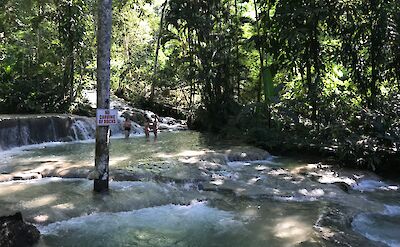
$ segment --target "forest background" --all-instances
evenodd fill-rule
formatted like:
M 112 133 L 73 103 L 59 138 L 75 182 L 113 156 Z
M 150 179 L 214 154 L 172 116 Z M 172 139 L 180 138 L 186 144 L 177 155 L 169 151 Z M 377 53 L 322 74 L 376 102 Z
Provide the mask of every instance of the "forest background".
M 400 121 L 400 2 L 396 0 L 203 0 L 113 0 L 113 31 L 111 67 L 111 84 L 113 92 L 136 106 L 150 109 L 160 114 L 167 113 L 187 118 L 191 128 L 216 132 L 221 136 L 239 138 L 277 153 L 305 151 L 330 156 L 344 164 L 380 171 L 399 171 Z M 84 89 L 95 89 L 96 73 L 96 48 L 97 2 L 93 0 L 1 0 L 0 6 L 0 114 L 63 113 L 92 114 L 81 96 Z

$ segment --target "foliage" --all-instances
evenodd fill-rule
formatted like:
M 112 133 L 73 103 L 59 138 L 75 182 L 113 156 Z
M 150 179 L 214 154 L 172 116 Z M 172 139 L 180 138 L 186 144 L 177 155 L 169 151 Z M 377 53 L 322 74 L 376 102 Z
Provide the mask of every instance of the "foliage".
M 0 62 L 0 76 L 1 80 L 0 95 L 0 106 L 3 113 L 66 112 L 82 88 L 82 82 L 77 81 L 73 76 L 80 76 L 80 80 L 84 75 L 83 69 L 86 65 L 85 57 L 86 51 L 91 49 L 93 39 L 84 36 L 89 34 L 86 24 L 91 21 L 83 17 L 90 11 L 88 7 L 89 1 L 37 1 L 20 0 L 16 1 L 1 1 L 0 6 L 3 10 L 0 14 L 1 25 L 0 30 L 1 35 L 0 48 L 2 55 Z
M 282 145 L 288 148 L 313 147 L 334 153 L 343 160 L 349 160 L 364 167 L 375 168 L 398 150 L 399 141 L 400 39 L 400 2 L 395 0 L 350 0 L 346 1 L 334 0 L 198 0 L 194 1 L 176 0 L 126 0 L 113 2 L 113 36 L 111 66 L 111 85 L 118 96 L 160 112 L 184 112 L 197 128 L 215 131 L 227 135 L 242 135 L 252 142 L 272 148 Z M 77 0 L 2 0 L 0 4 L 0 67 L 0 108 L 2 113 L 66 112 L 84 108 L 80 96 L 82 89 L 95 86 L 96 48 L 96 2 Z

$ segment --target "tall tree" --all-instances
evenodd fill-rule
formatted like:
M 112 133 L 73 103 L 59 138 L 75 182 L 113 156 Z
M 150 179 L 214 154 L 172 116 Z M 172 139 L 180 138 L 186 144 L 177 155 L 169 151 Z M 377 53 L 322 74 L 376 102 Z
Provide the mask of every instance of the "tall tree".
M 163 27 L 165 12 L 168 2 L 168 0 L 165 0 L 165 1 L 162 6 L 161 16 L 160 18 L 159 29 L 157 37 L 157 41 L 155 55 L 153 73 L 153 80 L 151 85 L 151 89 L 150 100 L 152 103 L 154 99 L 155 90 L 155 86 L 158 79 L 157 71 L 158 67 L 158 60 L 160 47 L 160 43 L 162 36 Z
M 256 0 L 253 0 L 255 17 L 255 24 L 257 33 L 256 40 L 256 45 L 258 49 L 260 66 L 259 73 L 259 79 L 257 89 L 257 102 L 261 102 L 262 94 L 263 77 L 264 63 L 264 50 L 263 41 L 261 37 L 260 24 L 259 25 L 260 20 L 258 7 L 257 2 Z
M 111 39 L 112 15 L 112 0 L 99 0 L 98 13 L 97 54 L 97 109 L 110 109 L 110 61 Z M 109 186 L 109 143 L 110 133 L 109 126 L 96 126 L 96 139 L 95 158 L 96 176 L 94 180 L 94 191 L 99 192 L 107 191 Z

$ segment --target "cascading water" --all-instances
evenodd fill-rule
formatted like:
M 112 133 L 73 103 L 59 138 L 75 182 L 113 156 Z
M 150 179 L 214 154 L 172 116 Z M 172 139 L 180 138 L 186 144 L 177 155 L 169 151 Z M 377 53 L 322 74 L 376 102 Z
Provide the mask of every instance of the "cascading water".
M 0 212 L 8 215 L 20 210 L 27 221 L 35 224 L 43 234 L 39 246 L 221 246 L 397 246 L 400 242 L 398 213 L 400 197 L 398 183 L 384 181 L 373 175 L 363 172 L 329 170 L 317 164 L 268 155 L 265 151 L 254 148 L 241 146 L 232 148 L 230 143 L 217 143 L 198 133 L 188 131 L 177 133 L 161 133 L 157 141 L 147 141 L 144 137 L 111 139 L 110 156 L 110 194 L 92 194 L 93 182 L 84 178 L 93 167 L 94 153 L 94 142 L 81 142 L 52 145 L 45 144 L 14 154 L 8 159 L 0 161 L 0 172 L 21 179 L 26 172 L 40 174 L 45 178 L 25 181 L 0 182 Z
M 20 210 L 27 221 L 36 224 L 43 235 L 38 246 L 147 246 L 151 247 L 172 246 L 296 246 L 400 246 L 399 189 L 398 183 L 385 182 L 374 176 L 361 173 L 339 173 L 316 164 L 307 164 L 302 161 L 271 156 L 263 150 L 240 146 L 232 148 L 233 143 L 218 143 L 213 139 L 195 132 L 161 133 L 157 141 L 147 140 L 143 137 L 143 127 L 136 123 L 131 123 L 137 138 L 123 139 L 121 124 L 110 126 L 112 138 L 110 148 L 110 194 L 92 194 L 93 182 L 86 179 L 94 164 L 94 142 L 72 142 L 93 139 L 95 135 L 95 118 L 64 115 L 43 115 L 38 116 L 0 116 L 0 154 L 4 157 L 0 161 L 0 182 L 0 196 L 0 213 L 6 216 Z M 112 108 L 118 109 L 119 123 L 123 122 L 123 115 L 144 115 L 153 113 L 134 108 L 122 101 L 112 97 Z M 160 129 L 180 130 L 187 128 L 183 122 L 170 118 L 160 118 Z M 95 91 L 89 91 L 87 96 L 95 107 Z M 22 146 L 24 148 L 3 151 Z M 29 179 L 23 182 L 11 180 Z
M 89 121 L 88 119 L 74 119 L 73 122 L 71 129 L 72 129 L 74 140 L 84 140 L 93 139 L 95 136 L 95 127 L 93 121 Z
M 95 136 L 95 118 L 71 115 L 56 115 L 48 114 L 46 115 L 0 115 L 0 151 L 4 151 L 16 147 L 49 142 L 64 142 L 93 139 Z M 122 124 L 124 120 L 124 114 L 132 115 L 136 114 L 141 116 L 146 115 L 154 115 L 152 112 L 134 108 L 122 100 L 112 96 L 111 104 L 111 108 L 118 110 L 118 124 L 110 126 L 112 136 L 122 137 L 123 133 Z M 160 117 L 160 124 L 159 128 L 162 130 L 187 130 L 186 122 L 167 117 Z M 132 132 L 135 136 L 144 134 L 143 127 L 136 122 L 132 122 Z M 95 107 L 96 93 L 93 89 L 92 91 L 85 91 L 84 95 L 88 98 L 92 106 Z
M 34 116 L 27 115 L 25 116 L 0 116 L 0 150 L 7 150 L 14 147 L 50 142 L 63 142 L 77 140 L 84 140 L 94 138 L 95 123 L 94 119 L 85 117 L 69 115 L 42 115 Z

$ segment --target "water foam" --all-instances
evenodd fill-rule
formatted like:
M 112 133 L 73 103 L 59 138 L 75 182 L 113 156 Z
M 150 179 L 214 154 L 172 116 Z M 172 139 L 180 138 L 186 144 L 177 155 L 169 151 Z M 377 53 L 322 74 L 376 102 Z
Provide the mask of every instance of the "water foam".
M 67 181 L 82 181 L 87 179 L 73 178 L 65 178 L 53 177 L 49 177 L 47 178 L 34 179 L 24 180 L 15 180 L 3 182 L 0 182 L 0 185 L 5 185 L 22 184 L 26 184 L 41 185 L 50 183 L 54 182 Z
M 383 190 L 387 191 L 392 190 L 397 190 L 400 188 L 396 185 L 390 185 L 384 182 L 375 180 L 363 180 L 359 182 L 355 184 L 354 183 L 352 187 L 354 190 L 358 190 L 362 192 L 370 192 L 378 190 Z
M 176 205 L 172 204 L 124 212 L 112 213 L 96 213 L 50 224 L 46 226 L 37 226 L 41 233 L 46 244 L 60 244 L 59 242 L 55 243 L 50 241 L 60 241 L 67 246 L 85 245 L 87 243 L 93 246 L 131 246 L 143 243 L 143 238 L 154 241 L 156 239 L 162 237 L 165 242 L 171 239 L 177 241 L 185 239 L 189 243 L 195 241 L 205 241 L 209 235 L 216 234 L 220 234 L 228 231 L 231 232 L 242 227 L 243 223 L 235 219 L 235 215 L 231 212 L 225 211 L 210 207 L 204 202 L 193 201 L 190 205 Z M 164 242 L 162 246 L 166 246 Z
M 64 142 L 48 142 L 46 143 L 34 144 L 16 147 L 14 147 L 5 151 L 0 151 L 0 153 L 3 159 L 9 159 L 15 156 L 21 155 L 30 151 L 34 149 L 39 149 L 54 146 L 62 145 L 67 144 Z
M 388 205 L 385 204 L 385 209 L 383 214 L 390 216 L 396 216 L 400 215 L 400 206 Z
M 73 135 L 74 140 L 84 140 L 93 139 L 94 137 L 95 130 L 95 126 L 92 124 L 79 119 L 75 119 L 73 122 L 72 126 L 71 128 L 74 135 L 74 137 Z
M 389 222 L 387 218 L 388 216 L 382 218 L 382 214 L 369 214 L 363 213 L 358 215 L 353 219 L 352 226 L 354 230 L 355 230 L 370 240 L 383 243 L 391 247 L 400 247 L 400 240 L 399 236 L 400 236 L 398 229 L 398 225 L 394 223 Z
M 306 189 L 300 189 L 302 190 L 297 191 L 301 194 L 305 196 L 318 197 L 324 196 L 325 194 L 324 190 L 320 189 L 314 189 L 309 191 Z
M 264 165 L 281 166 L 282 164 L 281 162 L 273 161 L 277 158 L 279 157 L 275 156 L 271 156 L 266 159 L 262 160 L 241 161 L 229 161 L 227 156 L 226 155 L 227 165 L 230 167 L 234 169 L 240 169 L 247 166 L 256 165 Z
M 310 202 L 317 201 L 317 198 L 312 196 L 273 196 L 273 199 L 278 201 L 287 202 Z

